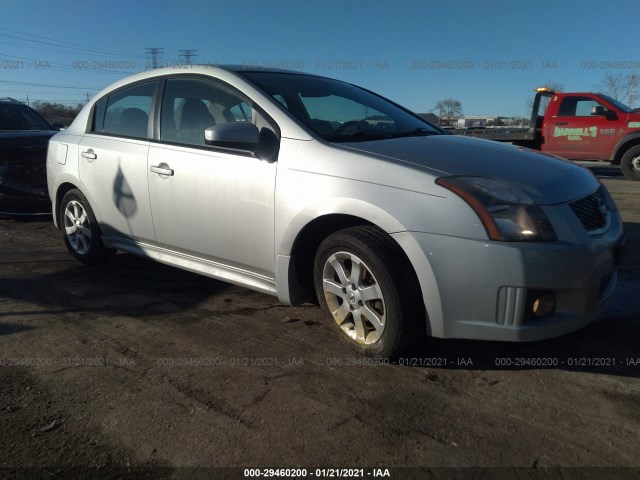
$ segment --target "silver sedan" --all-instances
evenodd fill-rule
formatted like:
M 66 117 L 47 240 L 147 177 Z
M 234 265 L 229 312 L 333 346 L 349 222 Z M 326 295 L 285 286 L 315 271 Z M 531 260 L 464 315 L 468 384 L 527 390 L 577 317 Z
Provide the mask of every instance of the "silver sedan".
M 55 221 L 71 254 L 86 264 L 104 262 L 118 249 L 273 295 L 288 305 L 317 300 L 339 336 L 370 356 L 396 356 L 425 336 L 516 341 L 538 340 L 570 332 L 594 320 L 606 305 L 616 285 L 616 267 L 625 242 L 618 210 L 604 186 L 586 169 L 542 153 L 508 145 L 450 135 L 403 108 L 367 90 L 343 82 L 302 73 L 232 67 L 191 66 L 187 69 L 160 69 L 138 74 L 112 84 L 88 103 L 68 129 L 55 135 L 49 143 L 47 165 L 48 185 Z

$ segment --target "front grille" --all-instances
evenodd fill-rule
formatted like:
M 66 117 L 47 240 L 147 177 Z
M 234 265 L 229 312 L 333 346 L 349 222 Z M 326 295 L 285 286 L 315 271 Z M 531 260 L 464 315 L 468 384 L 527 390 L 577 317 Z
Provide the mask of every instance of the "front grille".
M 570 203 L 571 208 L 587 231 L 592 232 L 600 230 L 605 228 L 609 219 L 610 213 L 605 201 L 604 195 L 601 188 L 592 194 Z

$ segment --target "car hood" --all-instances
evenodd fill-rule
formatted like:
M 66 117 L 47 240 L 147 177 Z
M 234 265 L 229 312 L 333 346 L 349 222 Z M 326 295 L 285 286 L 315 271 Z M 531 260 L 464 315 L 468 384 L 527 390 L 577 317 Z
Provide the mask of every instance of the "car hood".
M 344 148 L 391 159 L 397 163 L 407 163 L 430 170 L 435 176 L 478 176 L 491 178 L 503 181 L 524 191 L 538 204 L 555 204 L 567 202 L 591 193 L 599 187 L 599 182 L 589 170 L 565 160 L 541 152 L 488 140 L 476 139 L 453 135 L 433 135 L 429 136 L 411 137 L 363 142 L 339 144 Z
M 36 146 L 47 145 L 50 138 L 58 132 L 55 130 L 2 130 L 0 133 L 0 148 L 4 148 L 8 147 L 15 148 L 19 148 L 25 146 Z

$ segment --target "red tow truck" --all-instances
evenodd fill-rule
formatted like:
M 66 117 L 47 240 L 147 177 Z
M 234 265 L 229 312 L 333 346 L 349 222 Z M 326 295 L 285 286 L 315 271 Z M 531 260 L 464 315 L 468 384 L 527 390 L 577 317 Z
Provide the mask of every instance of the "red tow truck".
M 455 133 L 482 138 L 512 143 L 563 157 L 572 160 L 592 160 L 607 161 L 620 166 L 625 176 L 634 180 L 640 180 L 640 109 L 633 109 L 603 94 L 591 93 L 566 93 L 538 87 L 534 101 L 532 115 L 528 129 L 491 128 L 456 130 Z

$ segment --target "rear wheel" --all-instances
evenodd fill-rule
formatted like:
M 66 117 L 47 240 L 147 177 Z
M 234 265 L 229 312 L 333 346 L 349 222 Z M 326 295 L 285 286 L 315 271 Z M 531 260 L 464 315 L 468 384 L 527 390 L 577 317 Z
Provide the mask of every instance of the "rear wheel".
M 344 229 L 330 236 L 321 243 L 316 255 L 314 272 L 316 293 L 321 306 L 328 315 L 332 326 L 341 338 L 367 355 L 385 357 L 395 357 L 407 349 L 415 338 L 420 320 L 424 320 L 424 308 L 416 278 L 399 246 L 385 233 L 374 227 L 367 226 Z
M 630 179 L 635 180 L 640 180 L 640 145 L 638 145 L 629 149 L 623 156 L 621 160 L 621 169 L 625 176 Z
M 101 263 L 107 260 L 116 252 L 103 246 L 100 229 L 90 206 L 83 194 L 75 188 L 66 193 L 63 199 L 60 210 L 60 224 L 64 241 L 70 253 L 80 261 L 90 264 Z

